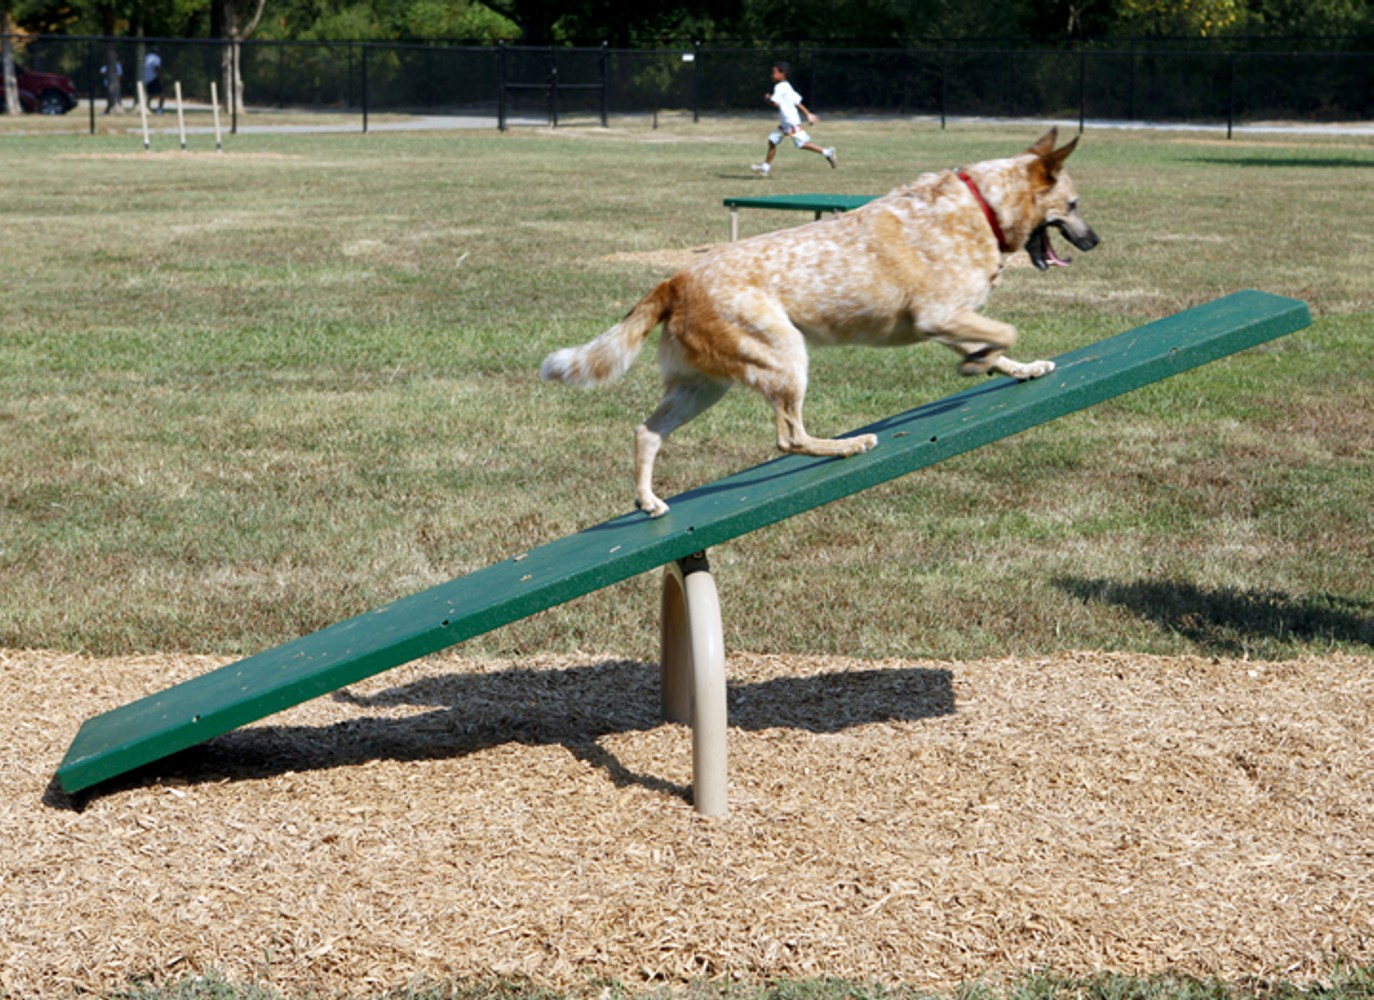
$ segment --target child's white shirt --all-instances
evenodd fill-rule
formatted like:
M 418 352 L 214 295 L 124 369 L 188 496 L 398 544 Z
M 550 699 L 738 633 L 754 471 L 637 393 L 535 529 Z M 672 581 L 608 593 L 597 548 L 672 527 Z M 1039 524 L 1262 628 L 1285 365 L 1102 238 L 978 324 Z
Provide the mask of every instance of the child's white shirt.
M 798 108 L 803 102 L 803 98 L 786 79 L 777 83 L 772 93 L 771 99 L 779 109 L 782 124 L 793 126 L 799 125 L 801 120 Z

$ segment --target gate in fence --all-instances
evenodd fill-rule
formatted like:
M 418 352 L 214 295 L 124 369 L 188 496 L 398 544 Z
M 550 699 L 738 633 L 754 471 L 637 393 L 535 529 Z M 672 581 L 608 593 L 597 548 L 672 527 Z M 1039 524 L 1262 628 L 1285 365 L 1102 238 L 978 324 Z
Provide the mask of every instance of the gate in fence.
M 528 118 L 535 112 L 542 112 L 546 125 L 557 128 L 561 114 L 582 113 L 594 108 L 603 128 L 609 124 L 609 48 L 604 42 L 600 49 L 518 48 L 507 46 L 503 41 L 498 49 L 498 126 L 501 131 L 507 131 L 513 117 Z

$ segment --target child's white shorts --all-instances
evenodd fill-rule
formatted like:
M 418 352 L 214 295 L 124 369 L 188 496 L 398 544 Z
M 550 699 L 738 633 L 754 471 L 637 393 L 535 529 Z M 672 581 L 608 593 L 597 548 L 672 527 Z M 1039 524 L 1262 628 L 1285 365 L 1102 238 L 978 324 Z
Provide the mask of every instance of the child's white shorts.
M 770 144 L 775 146 L 780 144 L 784 138 L 790 138 L 799 150 L 811 140 L 809 135 L 801 126 L 789 126 L 785 124 L 780 124 L 770 135 L 769 140 Z

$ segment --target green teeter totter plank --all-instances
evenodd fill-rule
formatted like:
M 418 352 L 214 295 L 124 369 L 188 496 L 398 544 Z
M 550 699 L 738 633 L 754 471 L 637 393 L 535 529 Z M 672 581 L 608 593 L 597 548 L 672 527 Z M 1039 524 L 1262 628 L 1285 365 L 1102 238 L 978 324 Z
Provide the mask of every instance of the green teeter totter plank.
M 843 460 L 786 455 L 672 498 L 670 512 L 657 520 L 630 513 L 234 663 L 84 722 L 57 773 L 64 791 L 79 791 L 294 705 L 765 526 L 1172 375 L 1303 328 L 1311 322 L 1304 302 L 1246 290 L 1057 357 L 1057 371 L 1025 384 L 1003 377 L 984 380 L 961 392 L 857 430 L 878 435 L 878 448 Z

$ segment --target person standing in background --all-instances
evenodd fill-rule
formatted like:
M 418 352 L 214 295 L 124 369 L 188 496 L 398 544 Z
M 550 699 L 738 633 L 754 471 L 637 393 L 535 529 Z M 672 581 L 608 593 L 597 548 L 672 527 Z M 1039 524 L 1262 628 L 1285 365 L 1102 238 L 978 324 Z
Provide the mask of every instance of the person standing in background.
M 144 65 L 144 83 L 146 100 L 150 103 L 155 95 L 157 99 L 157 114 L 163 114 L 165 98 L 160 73 L 162 61 L 157 49 L 153 48 L 146 55 Z

